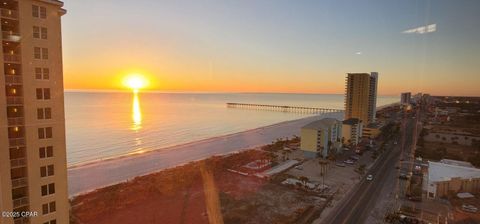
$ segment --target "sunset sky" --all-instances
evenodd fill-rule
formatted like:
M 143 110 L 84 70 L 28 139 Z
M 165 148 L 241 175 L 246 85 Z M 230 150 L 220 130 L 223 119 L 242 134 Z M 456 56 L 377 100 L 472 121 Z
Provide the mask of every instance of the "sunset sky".
M 344 93 L 344 81 L 346 72 L 379 72 L 379 95 L 396 95 L 403 91 L 424 92 L 441 95 L 480 95 L 480 0 L 437 0 L 433 1 L 403 0 L 390 1 L 378 0 L 330 0 L 308 1 L 274 0 L 223 0 L 219 1 L 179 0 L 166 1 L 142 0 L 131 1 L 113 0 L 65 0 L 65 7 L 68 11 L 63 20 L 64 77 L 66 89 L 124 89 L 122 78 L 132 73 L 142 74 L 149 79 L 149 89 L 162 91 L 251 92 L 340 93 Z

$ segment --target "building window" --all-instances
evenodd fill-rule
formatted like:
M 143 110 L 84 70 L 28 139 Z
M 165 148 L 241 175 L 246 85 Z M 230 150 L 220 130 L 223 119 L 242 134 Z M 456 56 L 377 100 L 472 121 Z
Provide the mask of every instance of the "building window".
M 48 33 L 47 28 L 43 27 L 41 29 L 41 39 L 47 39 L 48 35 Z
M 39 18 L 39 13 L 40 15 L 39 10 L 39 6 L 36 5 L 32 5 L 32 16 L 36 18 Z
M 47 11 L 45 7 L 40 7 L 40 18 L 45 19 L 47 18 Z
M 36 18 L 40 18 L 45 19 L 47 18 L 47 11 L 45 7 L 38 6 L 36 5 L 32 5 L 32 16 Z
M 41 195 L 43 196 L 52 195 L 50 194 L 55 194 L 55 184 L 53 183 L 50 184 L 41 186 Z
M 48 58 L 48 48 L 42 48 L 42 59 L 47 60 Z
M 51 108 L 37 108 L 37 119 L 41 120 L 44 119 L 51 119 L 52 117 L 51 113 Z
M 57 224 L 56 220 L 50 220 L 52 221 L 45 222 L 42 224 Z
M 49 56 L 48 49 L 49 48 L 46 48 L 34 47 L 34 58 L 36 59 L 40 59 L 47 60 Z
M 34 47 L 34 58 L 37 59 L 41 59 L 41 48 L 39 47 Z
M 43 27 L 33 26 L 33 37 L 37 39 L 47 39 L 48 35 L 48 31 L 46 27 Z
M 35 78 L 38 80 L 48 80 L 49 78 L 49 68 L 44 68 L 36 67 L 35 70 Z
M 53 156 L 53 146 L 48 146 L 46 147 L 40 147 L 39 150 L 39 156 L 41 159 L 48 158 L 54 157 Z
M 44 166 L 40 167 L 40 176 L 42 177 L 46 177 L 53 176 L 54 174 L 54 165 L 47 165 L 49 166 Z
M 35 68 L 35 78 L 38 79 L 43 79 L 42 68 L 37 68 L 39 67 Z
M 36 96 L 37 100 L 47 100 L 51 99 L 50 89 L 48 88 L 37 88 L 36 91 Z
M 43 204 L 42 207 L 42 214 L 44 215 L 55 212 L 56 210 L 56 203 L 54 202 L 49 202 L 51 203 Z
M 49 139 L 53 137 L 52 127 L 47 127 L 45 128 L 38 128 L 38 138 L 41 139 Z
M 33 26 L 33 37 L 39 39 L 40 37 L 40 27 L 36 26 Z

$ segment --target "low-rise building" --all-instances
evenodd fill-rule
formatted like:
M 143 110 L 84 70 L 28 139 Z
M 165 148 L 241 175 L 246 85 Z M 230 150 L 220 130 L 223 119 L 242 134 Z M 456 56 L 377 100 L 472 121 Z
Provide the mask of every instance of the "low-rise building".
M 461 192 L 466 192 L 475 194 L 480 192 L 480 169 L 476 168 L 467 162 L 445 159 L 438 162 L 429 162 L 428 169 L 428 173 L 425 177 L 423 189 L 427 192 L 427 198 L 439 198 L 447 196 L 450 194 L 455 194 Z
M 338 120 L 331 118 L 326 118 L 310 123 L 301 128 L 301 143 L 300 148 L 304 153 L 306 157 L 311 158 L 315 158 L 319 152 L 322 157 L 326 158 L 331 152 L 329 150 L 341 148 L 342 128 L 342 122 Z
M 377 123 L 371 123 L 364 127 L 363 126 L 362 133 L 362 137 L 367 138 L 373 139 L 379 136 L 381 132 L 381 127 L 382 129 L 383 125 L 382 123 L 375 122 Z
M 342 143 L 348 145 L 356 145 L 360 142 L 362 135 L 363 124 L 359 119 L 355 118 L 351 118 L 351 119 L 344 120 L 342 126 Z

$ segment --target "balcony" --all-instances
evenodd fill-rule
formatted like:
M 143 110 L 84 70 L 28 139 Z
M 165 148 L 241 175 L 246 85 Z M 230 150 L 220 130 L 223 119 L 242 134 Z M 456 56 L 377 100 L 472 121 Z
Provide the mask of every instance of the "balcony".
M 9 31 L 2 31 L 2 36 L 3 40 L 13 42 L 20 42 L 21 38 L 20 34 Z
M 30 224 L 29 219 L 28 217 L 21 217 L 19 218 L 15 218 L 14 220 L 14 224 Z
M 14 168 L 25 167 L 26 165 L 26 160 L 25 158 L 21 158 L 19 159 L 15 159 L 11 160 L 11 166 L 12 170 Z
M 27 186 L 27 178 L 20 178 L 16 179 L 13 179 L 12 182 L 12 189 L 14 189 L 23 187 Z
M 23 97 L 13 96 L 7 96 L 7 104 L 8 106 L 19 105 L 23 105 Z
M 14 209 L 19 208 L 25 206 L 27 206 L 29 204 L 29 200 L 28 197 L 24 197 L 17 199 L 13 200 L 13 207 Z
M 18 12 L 14 10 L 6 9 L 0 9 L 0 13 L 1 17 L 11 19 L 18 19 Z
M 8 118 L 8 126 L 23 126 L 24 124 L 24 118 L 22 117 L 17 117 L 15 118 Z
M 5 83 L 8 84 L 22 84 L 22 77 L 19 75 L 5 75 Z
M 4 62 L 7 63 L 20 63 L 20 56 L 16 54 L 12 54 L 4 53 Z
M 9 146 L 12 147 L 20 147 L 25 146 L 25 138 L 11 138 L 13 139 L 9 139 Z

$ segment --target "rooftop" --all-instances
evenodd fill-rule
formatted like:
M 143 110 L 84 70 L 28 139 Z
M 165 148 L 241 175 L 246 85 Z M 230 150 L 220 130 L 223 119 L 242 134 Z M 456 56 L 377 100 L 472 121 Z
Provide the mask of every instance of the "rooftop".
M 433 162 L 429 161 L 428 178 L 430 182 L 435 182 L 448 181 L 454 178 L 469 179 L 476 178 L 480 178 L 480 169 L 475 168 L 468 163 L 462 161 L 450 160 L 443 160 L 440 162 Z
M 349 118 L 351 119 L 344 120 L 343 123 L 344 124 L 352 125 L 359 124 L 360 122 L 360 120 L 356 118 Z
M 303 130 L 303 128 L 307 129 L 311 129 L 318 130 L 327 129 L 333 125 L 341 121 L 338 120 L 333 118 L 323 118 L 325 119 L 318 120 L 310 123 L 302 127 Z

